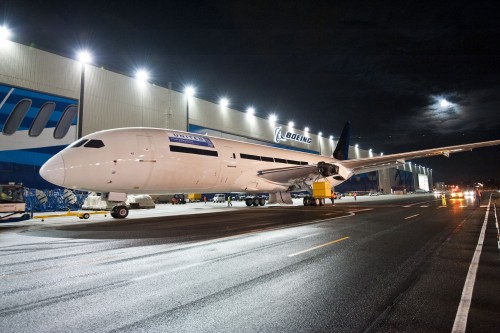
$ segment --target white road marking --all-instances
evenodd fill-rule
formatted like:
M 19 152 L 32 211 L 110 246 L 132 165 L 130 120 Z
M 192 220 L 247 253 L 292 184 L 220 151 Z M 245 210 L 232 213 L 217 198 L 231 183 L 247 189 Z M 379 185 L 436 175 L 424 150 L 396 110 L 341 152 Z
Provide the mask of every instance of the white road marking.
M 416 215 L 409 216 L 405 218 L 405 220 L 408 219 L 410 219 L 414 217 L 419 216 L 419 214 L 414 214 Z
M 462 294 L 461 300 L 458 308 L 454 324 L 452 330 L 453 333 L 465 332 L 466 328 L 468 315 L 472 299 L 472 295 L 476 277 L 477 271 L 479 265 L 479 261 L 482 250 L 488 218 L 491 200 L 491 195 L 489 201 L 487 208 L 483 224 L 476 249 L 470 265 L 469 269 Z

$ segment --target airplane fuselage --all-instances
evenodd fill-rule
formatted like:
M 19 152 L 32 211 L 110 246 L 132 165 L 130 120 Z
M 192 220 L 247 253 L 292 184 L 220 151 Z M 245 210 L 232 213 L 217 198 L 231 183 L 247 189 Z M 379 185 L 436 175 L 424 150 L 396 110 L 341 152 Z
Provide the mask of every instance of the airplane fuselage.
M 275 192 L 286 191 L 301 185 L 295 180 L 277 182 L 263 178 L 258 174 L 259 170 L 314 165 L 322 161 L 333 164 L 338 161 L 328 157 L 307 153 L 190 133 L 163 129 L 145 128 L 124 128 L 103 131 L 88 135 L 63 150 L 44 165 L 41 172 L 45 179 L 60 186 L 87 191 L 138 194 L 194 193 L 245 191 L 250 192 Z M 334 187 L 343 181 L 327 177 Z M 306 182 L 314 179 L 301 179 Z

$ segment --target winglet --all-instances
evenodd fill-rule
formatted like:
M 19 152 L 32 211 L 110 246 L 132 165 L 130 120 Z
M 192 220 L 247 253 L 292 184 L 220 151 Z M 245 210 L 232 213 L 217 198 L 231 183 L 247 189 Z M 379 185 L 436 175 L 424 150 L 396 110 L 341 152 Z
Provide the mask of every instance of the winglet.
M 350 122 L 346 122 L 341 133 L 339 140 L 335 149 L 333 153 L 333 157 L 338 160 L 347 160 L 348 158 L 349 147 L 350 131 Z

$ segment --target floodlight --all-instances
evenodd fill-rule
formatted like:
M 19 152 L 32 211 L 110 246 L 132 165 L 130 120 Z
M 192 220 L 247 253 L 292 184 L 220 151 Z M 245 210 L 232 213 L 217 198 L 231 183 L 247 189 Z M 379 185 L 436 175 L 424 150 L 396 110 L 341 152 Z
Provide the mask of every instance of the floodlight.
M 190 85 L 185 88 L 185 94 L 189 97 L 191 97 L 195 95 L 195 88 L 192 86 Z
M 149 72 L 144 69 L 138 69 L 135 75 L 138 80 L 143 82 L 147 82 L 149 78 Z
M 83 50 L 79 52 L 77 56 L 79 61 L 84 64 L 87 64 L 92 62 L 92 56 L 89 51 L 85 50 Z
M 11 37 L 11 33 L 10 29 L 9 29 L 4 25 L 5 26 L 0 26 L 0 41 L 7 40 Z
M 227 98 L 223 97 L 224 98 L 221 98 L 219 102 L 220 106 L 224 108 L 228 107 L 229 103 L 229 100 Z

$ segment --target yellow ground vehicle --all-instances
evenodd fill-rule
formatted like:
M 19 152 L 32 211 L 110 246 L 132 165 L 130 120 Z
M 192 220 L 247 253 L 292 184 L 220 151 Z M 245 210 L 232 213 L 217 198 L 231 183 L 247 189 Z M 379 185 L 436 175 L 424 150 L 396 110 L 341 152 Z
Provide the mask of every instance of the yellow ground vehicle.
M 201 193 L 189 193 L 187 198 L 189 202 L 200 202 L 202 198 L 202 197 Z

